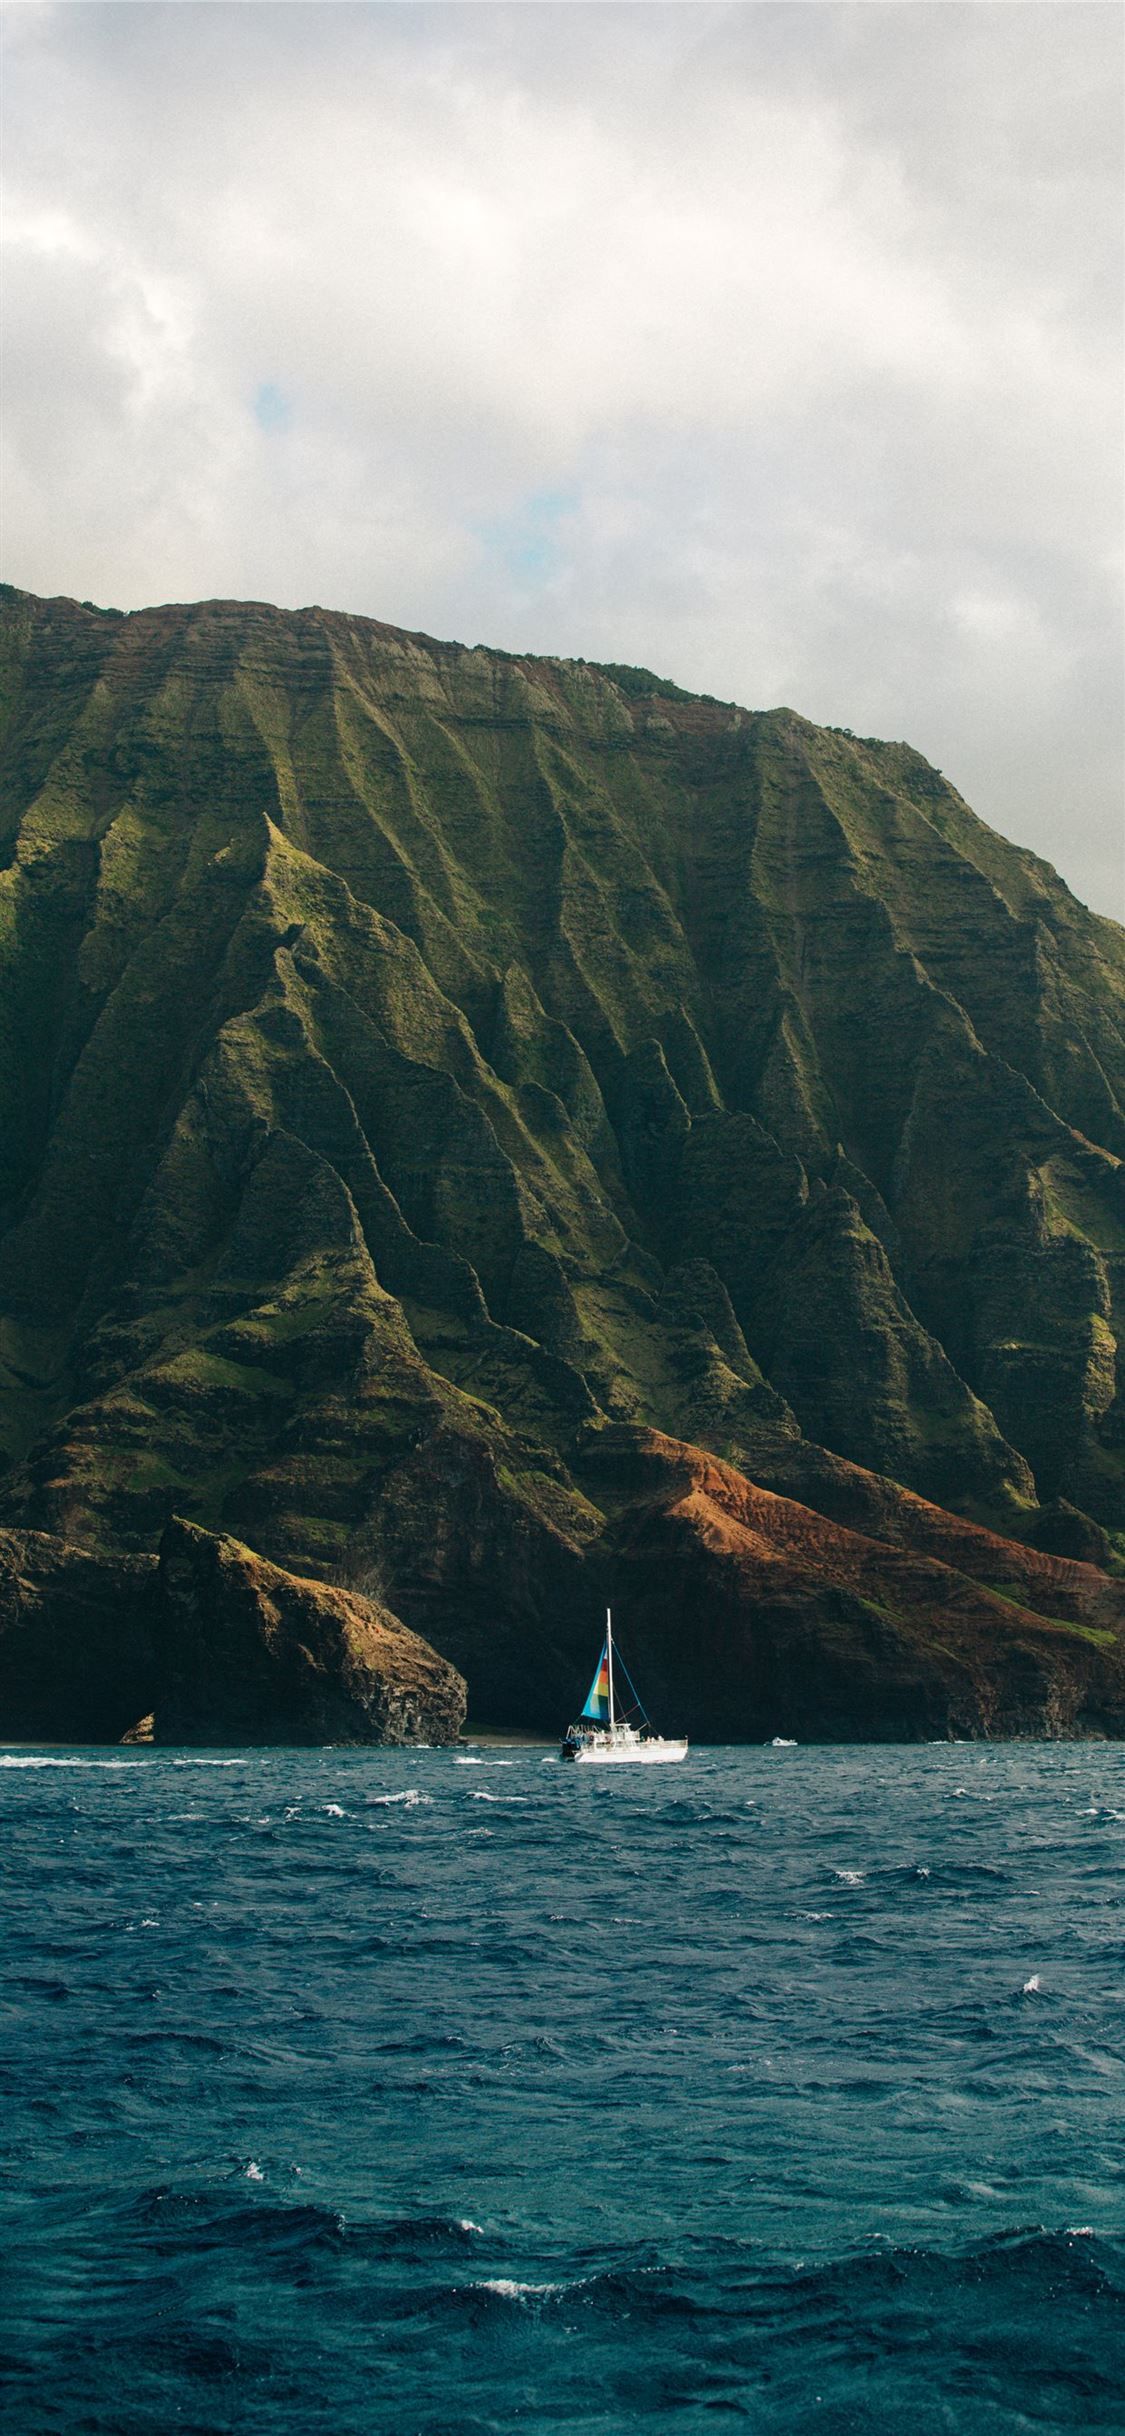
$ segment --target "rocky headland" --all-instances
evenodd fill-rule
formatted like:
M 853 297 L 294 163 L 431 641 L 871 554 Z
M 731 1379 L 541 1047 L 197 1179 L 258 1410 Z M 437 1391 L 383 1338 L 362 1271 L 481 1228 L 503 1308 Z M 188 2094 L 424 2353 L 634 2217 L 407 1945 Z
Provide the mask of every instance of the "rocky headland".
M 158 1558 L 93 1553 L 35 1532 L 0 1531 L 0 1715 L 5 1739 L 84 1742 L 139 1741 L 181 1745 L 440 1744 L 457 1740 L 465 1719 L 465 1685 L 457 1671 L 376 1602 L 349 1591 L 293 1576 L 232 1539 L 173 1517 L 164 1531 Z

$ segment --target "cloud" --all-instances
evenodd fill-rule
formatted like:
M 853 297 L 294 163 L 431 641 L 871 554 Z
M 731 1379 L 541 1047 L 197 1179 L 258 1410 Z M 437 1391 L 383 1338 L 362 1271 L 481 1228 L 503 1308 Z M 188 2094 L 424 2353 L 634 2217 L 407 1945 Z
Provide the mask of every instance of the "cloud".
M 473 641 L 646 662 L 689 684 L 758 705 L 781 699 L 864 732 L 906 734 L 943 765 L 987 819 L 1056 860 L 1082 895 L 1121 916 L 1120 385 L 1120 18 L 1102 5 L 598 6 L 174 6 L 21 7 L 8 12 L 4 527 L 12 579 L 116 603 L 220 594 L 327 602 Z

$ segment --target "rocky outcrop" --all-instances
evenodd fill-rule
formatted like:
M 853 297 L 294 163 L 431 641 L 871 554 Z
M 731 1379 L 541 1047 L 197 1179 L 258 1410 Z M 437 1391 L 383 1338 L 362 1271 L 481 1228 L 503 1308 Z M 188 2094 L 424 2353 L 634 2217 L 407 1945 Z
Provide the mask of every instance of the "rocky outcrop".
M 35 1531 L 0 1530 L 0 1740 L 94 1743 L 119 1741 L 153 1702 L 156 1666 L 152 1611 L 156 1559 L 143 1556 L 108 1556 L 77 1547 Z
M 440 1744 L 456 1740 L 465 1719 L 465 1686 L 459 1674 L 385 1608 L 352 1592 L 292 1576 L 226 1535 L 215 1536 L 181 1520 L 171 1521 L 162 1540 L 156 1603 L 156 1682 L 154 1740 L 164 1744 Z
M 95 1553 L 37 1532 L 0 1531 L 0 1741 L 209 1743 L 441 1743 L 457 1739 L 465 1714 L 465 1685 L 456 1671 L 376 1600 L 290 1575 L 233 1540 L 175 1520 L 166 1529 L 159 1558 Z

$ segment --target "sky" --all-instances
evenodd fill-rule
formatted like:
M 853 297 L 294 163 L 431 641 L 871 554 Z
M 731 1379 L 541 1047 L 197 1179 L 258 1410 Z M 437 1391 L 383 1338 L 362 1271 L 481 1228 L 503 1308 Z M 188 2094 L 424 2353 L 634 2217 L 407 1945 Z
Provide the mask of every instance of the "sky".
M 0 537 L 7 581 L 123 608 L 219 596 L 327 605 L 471 643 L 646 665 L 690 688 L 916 744 L 995 828 L 1050 859 L 1087 904 L 1125 920 L 1123 543 L 1123 16 L 1113 0 L 753 0 L 741 5 L 561 0 L 365 6 L 362 0 L 7 0 L 4 12 Z

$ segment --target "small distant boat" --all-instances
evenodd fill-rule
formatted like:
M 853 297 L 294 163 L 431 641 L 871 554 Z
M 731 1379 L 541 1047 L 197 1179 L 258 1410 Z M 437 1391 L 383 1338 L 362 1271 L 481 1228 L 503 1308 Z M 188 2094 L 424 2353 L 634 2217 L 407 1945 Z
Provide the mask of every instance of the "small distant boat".
M 624 1763 L 657 1764 L 683 1761 L 688 1751 L 687 1739 L 668 1739 L 655 1735 L 624 1666 L 618 1658 L 615 1665 L 628 1686 L 634 1704 L 625 1717 L 617 1715 L 614 1653 L 611 1609 L 606 1610 L 606 1638 L 591 1688 L 578 1721 L 568 1728 L 561 1747 L 560 1758 L 579 1763 L 619 1764 Z

